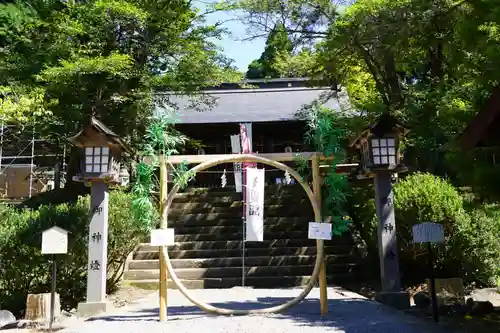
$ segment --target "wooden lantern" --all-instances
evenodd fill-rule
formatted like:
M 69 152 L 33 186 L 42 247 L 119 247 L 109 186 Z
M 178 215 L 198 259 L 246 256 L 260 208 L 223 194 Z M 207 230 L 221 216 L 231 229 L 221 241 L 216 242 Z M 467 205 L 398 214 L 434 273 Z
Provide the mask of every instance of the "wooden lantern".
M 120 164 L 122 156 L 128 150 L 118 135 L 113 132 L 92 115 L 83 130 L 68 140 L 80 149 L 81 162 L 79 172 L 74 178 L 75 181 L 90 182 L 94 182 L 99 181 L 114 184 L 121 184 L 120 173 L 121 169 Z
M 361 159 L 361 169 L 366 173 L 388 170 L 395 172 L 400 172 L 406 169 L 401 163 L 401 157 L 399 148 L 399 144 L 403 136 L 408 132 L 408 128 L 391 115 L 385 113 L 374 123 L 367 128 L 354 142 L 351 146 L 353 146 L 358 149 Z

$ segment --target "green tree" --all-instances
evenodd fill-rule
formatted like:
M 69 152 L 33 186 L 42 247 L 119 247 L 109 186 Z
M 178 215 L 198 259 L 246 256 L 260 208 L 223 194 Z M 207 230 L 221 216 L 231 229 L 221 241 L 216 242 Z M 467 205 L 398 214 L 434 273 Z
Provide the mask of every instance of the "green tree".
M 248 66 L 248 70 L 245 76 L 250 79 L 265 78 L 275 78 L 280 76 L 280 72 L 274 67 L 280 55 L 291 55 L 293 48 L 293 44 L 283 24 L 277 24 L 270 32 L 266 42 L 265 48 L 259 59 L 254 61 Z
M 206 25 L 202 14 L 198 14 L 189 1 L 149 0 L 139 1 L 119 0 L 64 1 L 54 0 L 26 0 L 0 5 L 0 41 L 3 47 L 0 57 L 0 84 L 6 86 L 21 86 L 27 97 L 17 99 L 32 104 L 34 91 L 44 98 L 36 99 L 40 110 L 47 110 L 43 117 L 36 117 L 37 129 L 41 136 L 54 142 L 63 144 L 68 136 L 78 130 L 88 116 L 93 115 L 97 117 L 118 134 L 133 148 L 137 148 L 144 133 L 155 105 L 171 105 L 168 94 L 154 94 L 157 90 L 188 94 L 198 92 L 205 86 L 239 78 L 230 61 L 224 57 L 211 39 L 220 37 L 224 32 L 214 26 Z M 71 189 L 71 177 L 74 173 L 78 162 L 78 155 L 73 151 L 69 165 L 68 185 Z M 27 108 L 4 107 L 7 111 L 15 109 L 19 112 Z
M 488 1 L 479 1 L 473 5 L 463 1 L 441 0 L 437 1 L 423 0 L 414 1 L 362 0 L 345 7 L 333 2 L 296 0 L 292 1 L 277 0 L 270 3 L 256 0 L 247 0 L 222 7 L 232 9 L 243 9 L 248 14 L 242 19 L 250 28 L 270 31 L 265 22 L 281 21 L 286 29 L 299 42 L 316 41 L 315 53 L 309 74 L 320 76 L 322 84 L 340 85 L 347 92 L 351 105 L 361 114 L 366 124 L 382 112 L 391 112 L 409 124 L 412 130 L 405 143 L 405 157 L 408 164 L 413 167 L 441 174 L 454 174 L 453 167 L 446 163 L 438 149 L 460 131 L 479 108 L 490 91 L 496 71 L 488 69 L 497 61 L 496 25 L 494 15 L 486 10 Z M 278 62 L 278 67 L 291 61 Z

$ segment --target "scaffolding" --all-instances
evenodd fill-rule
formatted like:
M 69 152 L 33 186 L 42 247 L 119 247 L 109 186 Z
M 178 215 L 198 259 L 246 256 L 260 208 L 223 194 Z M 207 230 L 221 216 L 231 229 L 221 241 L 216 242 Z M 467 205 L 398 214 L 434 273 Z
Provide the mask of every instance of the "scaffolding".
M 36 131 L 35 124 L 28 126 L 18 126 L 1 122 L 0 127 L 0 195 L 3 199 L 9 199 L 16 200 L 29 198 L 38 193 L 50 190 L 54 188 L 56 184 L 56 178 L 60 178 L 60 186 L 64 187 L 66 176 L 66 146 L 59 147 L 46 140 L 38 138 Z

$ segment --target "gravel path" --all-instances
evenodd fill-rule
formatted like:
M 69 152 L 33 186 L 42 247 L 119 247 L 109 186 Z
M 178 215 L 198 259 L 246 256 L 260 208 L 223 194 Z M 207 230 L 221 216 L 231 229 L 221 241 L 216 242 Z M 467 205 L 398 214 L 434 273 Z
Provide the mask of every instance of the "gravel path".
M 99 332 L 112 333 L 116 332 L 123 333 L 160 333 L 164 332 L 187 333 L 303 333 L 332 332 L 361 333 L 442 333 L 446 332 L 419 320 L 350 292 L 334 288 L 329 288 L 329 314 L 324 319 L 319 316 L 319 289 L 314 289 L 303 303 L 283 314 L 259 316 L 241 316 L 225 317 L 208 315 L 189 303 L 177 290 L 169 290 L 168 299 L 169 321 L 161 324 L 158 320 L 158 297 L 157 293 L 135 303 L 102 316 L 90 319 L 84 322 L 76 320 L 68 324 L 67 329 L 58 332 L 71 333 L 89 333 Z M 245 309 L 263 307 L 281 303 L 298 295 L 299 290 L 295 289 L 268 290 L 258 289 L 234 288 L 230 289 L 194 290 L 193 294 L 205 301 L 221 307 Z

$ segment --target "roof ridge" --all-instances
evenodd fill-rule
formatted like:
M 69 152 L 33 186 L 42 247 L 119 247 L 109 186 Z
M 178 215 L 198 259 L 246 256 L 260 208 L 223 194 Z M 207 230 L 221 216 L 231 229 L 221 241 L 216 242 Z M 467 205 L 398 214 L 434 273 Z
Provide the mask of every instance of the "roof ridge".
M 232 94 L 255 93 L 281 92 L 306 91 L 313 91 L 320 90 L 324 91 L 331 90 L 331 87 L 295 87 L 285 88 L 279 87 L 281 88 L 251 88 L 229 89 L 219 89 L 201 90 L 203 91 L 193 93 L 192 95 L 213 94 Z M 161 92 L 157 92 L 157 94 L 175 95 L 186 96 L 190 96 L 185 94 L 184 94 L 173 91 L 163 91 Z

